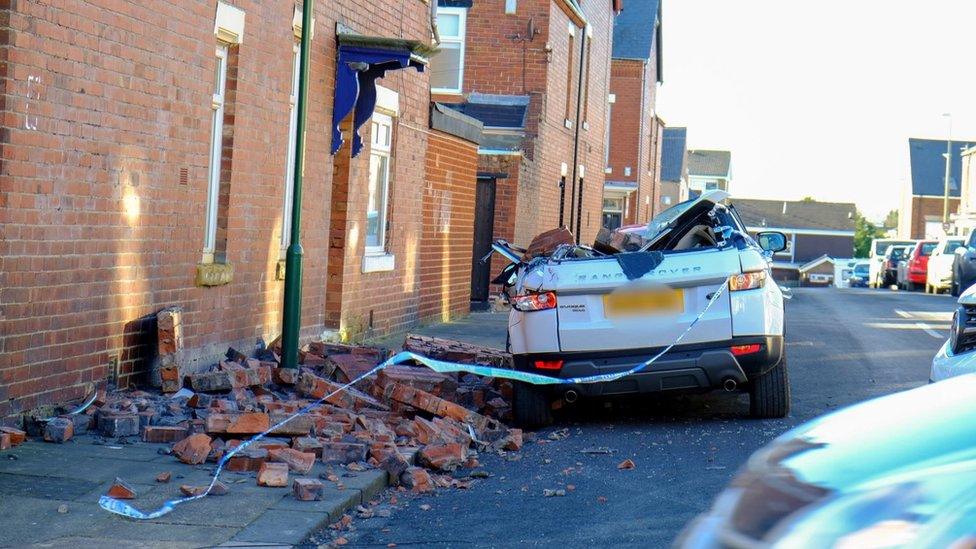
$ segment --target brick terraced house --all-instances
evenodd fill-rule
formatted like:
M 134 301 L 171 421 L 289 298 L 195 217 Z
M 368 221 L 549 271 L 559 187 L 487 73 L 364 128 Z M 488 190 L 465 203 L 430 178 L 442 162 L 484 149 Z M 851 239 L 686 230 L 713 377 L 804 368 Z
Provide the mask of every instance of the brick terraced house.
M 490 280 L 505 264 L 499 257 L 486 266 L 477 260 L 488 252 L 492 238 L 502 238 L 524 246 L 539 232 L 567 225 L 585 244 L 593 241 L 602 224 L 611 49 L 615 16 L 624 7 L 617 0 L 438 0 L 437 30 L 442 42 L 440 51 L 430 60 L 431 98 L 482 122 L 484 129 L 478 153 L 478 174 L 471 300 L 481 305 L 488 301 Z
M 155 314 L 165 307 L 181 307 L 186 369 L 208 366 L 231 345 L 247 353 L 280 333 L 285 248 L 288 244 L 299 37 L 306 26 L 293 0 L 76 0 L 52 3 L 21 1 L 0 3 L 3 116 L 0 151 L 0 420 L 39 406 L 82 397 L 88 382 L 126 384 L 143 376 L 154 360 Z M 433 14 L 426 0 L 334 0 L 316 2 L 312 31 L 302 227 L 305 262 L 301 334 L 305 341 L 325 333 L 350 338 L 401 330 L 425 318 L 443 319 L 468 311 L 477 174 L 486 170 L 481 121 L 430 102 Z M 524 68 L 534 82 L 551 62 L 563 70 L 570 57 L 576 67 L 585 21 L 592 21 L 594 56 L 609 50 L 610 2 L 591 1 L 584 6 L 523 2 L 506 32 L 525 32 L 532 17 L 543 34 L 533 42 L 505 42 L 517 52 L 524 46 L 532 52 L 525 65 L 513 62 L 512 76 Z M 552 209 L 540 207 L 556 193 L 541 192 L 517 206 L 530 221 L 519 235 L 555 224 Z M 531 153 L 547 189 L 554 187 L 561 157 L 541 150 Z M 602 138 L 584 142 L 580 163 L 599 176 Z M 590 100 L 591 134 L 602 134 L 605 92 Z M 473 58 L 468 75 L 491 81 L 489 52 L 480 62 Z M 546 108 L 564 110 L 559 90 L 571 79 L 546 80 L 553 98 Z M 583 197 L 596 219 L 583 227 L 595 233 L 600 195 L 594 191 Z M 484 3 L 485 19 L 502 20 L 501 1 Z M 545 129 L 562 134 L 563 146 L 571 141 L 572 127 Z M 451 31 L 441 25 L 442 47 L 450 50 Z M 552 26 L 552 32 L 552 52 L 543 51 Z M 604 65 L 593 63 L 599 81 Z M 531 132 L 541 131 L 535 115 Z
M 610 87 L 611 94 L 609 135 L 604 202 L 604 225 L 609 228 L 646 222 L 660 210 L 661 160 L 661 141 L 663 124 L 656 111 L 657 87 L 663 81 L 662 56 L 661 2 L 655 0 L 647 0 L 640 2 L 629 2 L 615 20 Z
M 969 141 L 953 140 L 951 146 L 952 157 L 948 185 L 948 201 L 945 200 L 946 182 L 946 152 L 949 148 L 946 140 L 909 138 L 910 180 L 903 188 L 899 213 L 898 233 L 900 237 L 915 239 L 928 239 L 939 238 L 945 234 L 943 227 L 943 216 L 947 201 L 949 220 L 959 209 L 960 204 L 962 165 L 962 153 L 976 143 Z

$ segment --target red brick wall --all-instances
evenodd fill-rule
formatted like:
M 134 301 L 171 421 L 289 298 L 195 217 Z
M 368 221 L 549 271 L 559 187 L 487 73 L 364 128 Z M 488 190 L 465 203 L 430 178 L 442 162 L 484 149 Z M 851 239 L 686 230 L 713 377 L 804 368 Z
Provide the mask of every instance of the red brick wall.
M 925 238 L 925 216 L 936 216 L 941 219 L 944 207 L 944 197 L 920 196 L 912 196 L 912 203 L 910 229 L 911 233 L 908 237 L 914 239 L 920 239 Z M 957 213 L 961 199 L 950 197 L 948 201 L 948 211 L 950 215 Z
M 580 56 L 585 30 L 575 25 L 574 50 L 570 67 L 569 36 L 570 18 L 562 7 L 563 0 L 522 0 L 515 15 L 504 15 L 504 0 L 477 1 L 468 13 L 464 82 L 464 93 L 472 92 L 531 96 L 522 161 L 518 176 L 513 242 L 527 244 L 534 235 L 558 225 L 559 181 L 562 162 L 568 166 L 570 175 L 566 192 L 566 224 L 576 213 L 575 208 L 570 212 L 573 165 L 573 143 L 577 121 L 575 103 L 577 99 Z M 581 242 L 591 242 L 600 228 L 602 208 L 606 108 L 608 95 L 613 16 L 610 2 L 603 0 L 585 0 L 581 7 L 594 30 L 592 44 L 586 114 L 587 129 L 581 129 L 577 163 L 585 166 L 584 194 L 581 221 Z M 509 38 L 517 33 L 525 37 L 530 17 L 539 33 L 532 41 L 523 42 Z M 502 201 L 496 201 L 496 226 L 502 213 Z M 566 128 L 567 97 L 572 104 L 569 108 L 571 127 Z M 571 69 L 573 76 L 571 82 L 567 77 Z
M 7 56 L 0 202 L 4 235 L 0 249 L 0 418 L 44 404 L 81 396 L 85 382 L 105 380 L 110 360 L 118 356 L 122 383 L 146 368 L 153 313 L 169 305 L 182 305 L 187 358 L 204 365 L 232 344 L 249 352 L 260 337 L 266 340 L 279 332 L 282 283 L 274 278 L 279 252 L 292 65 L 293 1 L 234 0 L 246 13 L 244 42 L 238 47 L 232 171 L 230 181 L 227 256 L 235 271 L 231 284 L 208 289 L 193 283 L 203 244 L 215 38 L 213 34 L 216 2 L 79 0 L 63 3 L 18 2 L 0 12 L 10 20 L 2 55 Z M 324 328 L 333 161 L 329 152 L 336 49 L 333 31 L 338 20 L 361 33 L 424 40 L 428 39 L 428 6 L 420 1 L 343 0 L 316 3 L 316 35 L 313 43 L 302 229 L 305 263 L 302 320 L 306 339 Z M 373 309 L 376 329 L 389 330 L 417 319 L 418 257 L 427 119 L 427 75 L 407 70 L 386 77 L 384 85 L 400 92 L 401 115 L 398 132 L 391 216 L 396 272 L 373 275 L 360 274 L 361 243 L 351 243 L 346 251 L 344 313 L 353 316 Z M 362 158 L 349 188 L 350 230 L 361 229 L 365 197 Z
M 435 131 L 430 132 L 426 157 L 426 185 L 423 191 L 423 228 L 420 246 L 420 315 L 421 319 L 444 320 L 465 314 L 470 310 L 471 279 L 476 183 L 478 161 L 477 144 Z
M 656 113 L 657 67 L 655 50 L 648 61 L 636 60 L 614 59 L 611 66 L 610 93 L 615 94 L 616 99 L 611 111 L 609 168 L 611 172 L 606 176 L 608 180 L 638 183 L 638 188 L 630 197 L 625 215 L 625 224 L 646 223 L 654 213 L 653 208 L 660 200 L 660 170 L 659 123 Z M 630 167 L 630 175 L 626 175 L 626 167 Z

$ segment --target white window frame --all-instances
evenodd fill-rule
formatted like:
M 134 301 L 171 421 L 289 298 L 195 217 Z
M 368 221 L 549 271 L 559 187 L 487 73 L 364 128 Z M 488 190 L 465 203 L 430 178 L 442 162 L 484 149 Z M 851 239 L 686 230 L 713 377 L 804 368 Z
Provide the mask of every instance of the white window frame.
M 289 98 L 289 126 L 287 158 L 286 163 L 285 185 L 281 242 L 281 257 L 284 258 L 287 249 L 290 244 L 291 222 L 293 201 L 295 157 L 295 150 L 297 134 L 297 100 L 299 83 L 300 61 L 300 45 L 296 41 L 293 45 L 293 67 L 291 87 L 291 92 Z
M 431 91 L 437 93 L 459 94 L 463 91 L 465 56 L 466 28 L 466 21 L 467 9 L 458 7 L 438 7 L 437 14 L 454 15 L 458 15 L 458 36 L 448 36 L 440 35 L 441 44 L 459 44 L 459 57 L 458 88 L 438 88 L 432 87 Z
M 218 44 L 215 49 L 216 67 L 216 82 L 211 104 L 212 114 L 212 127 L 210 149 L 210 166 L 208 180 L 208 188 L 203 263 L 214 263 L 215 255 L 219 202 L 222 149 L 222 145 L 227 69 L 228 46 L 224 44 Z
M 367 244 L 365 250 L 367 255 L 381 255 L 386 254 L 386 229 L 389 206 L 388 202 L 391 173 L 391 165 L 393 158 L 393 146 L 394 114 L 378 110 L 373 115 L 371 122 L 370 143 L 370 158 L 372 163 L 372 157 L 377 156 L 385 158 L 384 169 L 381 182 L 382 188 L 379 194 L 380 202 L 377 206 L 379 215 L 377 226 L 377 234 L 378 244 L 371 245 Z M 381 140 L 381 132 L 377 131 L 380 127 L 385 127 L 389 131 L 385 132 L 386 141 Z M 369 191 L 367 187 L 367 205 Z M 364 231 L 364 238 L 369 237 Z

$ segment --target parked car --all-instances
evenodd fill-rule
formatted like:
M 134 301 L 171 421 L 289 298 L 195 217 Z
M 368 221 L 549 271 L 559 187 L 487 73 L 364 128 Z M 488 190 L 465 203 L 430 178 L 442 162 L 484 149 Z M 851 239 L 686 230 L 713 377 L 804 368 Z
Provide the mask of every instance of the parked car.
M 733 206 L 722 205 L 729 193 L 715 189 L 669 208 L 651 220 L 642 236 L 646 242 L 639 251 L 607 255 L 580 246 L 564 245 L 549 256 L 525 262 L 516 259 L 503 275 L 512 304 L 509 322 L 510 347 L 516 369 L 563 379 L 626 371 L 665 350 L 687 331 L 683 340 L 644 371 L 611 382 L 546 385 L 515 384 L 513 411 L 518 424 L 536 426 L 551 421 L 551 403 L 558 398 L 572 403 L 579 398 L 672 391 L 745 390 L 749 393 L 753 417 L 782 417 L 788 413 L 790 400 L 783 336 L 783 294 L 770 274 L 770 254 L 786 248 L 785 234 L 765 231 L 751 238 Z M 706 313 L 698 317 L 714 296 L 714 301 Z M 516 254 L 502 251 L 507 258 L 517 258 Z
M 852 273 L 848 280 L 850 287 L 867 287 L 870 274 L 870 264 L 867 262 L 859 262 L 854 265 Z
M 884 271 L 881 280 L 881 287 L 888 287 L 896 283 L 898 278 L 898 266 L 899 262 L 906 258 L 909 246 L 895 245 L 888 248 L 883 257 L 883 261 Z
M 886 271 L 885 267 L 884 258 L 886 252 L 892 246 L 907 246 L 913 244 L 913 240 L 884 238 L 872 240 L 869 257 L 870 270 L 869 281 L 869 286 L 873 288 L 880 288 L 883 284 L 883 279 Z
M 976 373 L 976 284 L 965 290 L 959 298 L 953 316 L 948 339 L 933 358 L 929 381 L 934 382 L 969 373 Z
M 952 283 L 952 276 L 955 250 L 964 244 L 965 240 L 960 237 L 943 237 L 939 241 L 928 260 L 926 279 L 926 293 L 938 293 L 949 290 Z
M 953 273 L 951 288 L 951 292 L 953 296 L 958 296 L 969 287 L 976 282 L 976 228 L 968 236 L 962 246 L 959 247 L 954 250 Z
M 976 417 L 976 375 L 967 375 L 867 401 L 810 421 L 786 433 L 752 455 L 725 490 L 716 499 L 711 509 L 688 525 L 675 544 L 685 549 L 728 548 L 860 547 L 973 548 L 976 541 Z
M 898 276 L 897 283 L 900 289 L 911 291 L 926 283 L 927 268 L 929 257 L 937 245 L 937 241 L 919 241 L 914 246 L 910 247 L 907 256 L 899 264 Z

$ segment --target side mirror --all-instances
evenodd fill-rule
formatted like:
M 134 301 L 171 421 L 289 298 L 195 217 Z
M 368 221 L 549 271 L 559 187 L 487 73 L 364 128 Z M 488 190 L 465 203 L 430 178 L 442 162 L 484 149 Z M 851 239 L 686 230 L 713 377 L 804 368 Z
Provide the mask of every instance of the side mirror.
M 954 249 L 954 254 L 959 255 L 965 254 L 967 251 L 967 247 L 963 246 L 958 247 Z
M 783 233 L 775 231 L 766 231 L 757 234 L 757 241 L 760 247 L 765 251 L 774 253 L 782 251 L 786 249 L 787 245 L 786 235 Z

